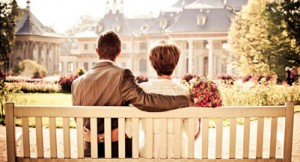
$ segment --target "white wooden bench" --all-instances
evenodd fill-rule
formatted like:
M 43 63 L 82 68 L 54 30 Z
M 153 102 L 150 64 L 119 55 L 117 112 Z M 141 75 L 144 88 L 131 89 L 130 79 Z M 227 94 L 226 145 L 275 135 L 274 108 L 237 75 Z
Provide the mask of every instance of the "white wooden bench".
M 84 106 L 17 106 L 12 103 L 6 104 L 7 153 L 8 162 L 21 161 L 117 161 L 121 159 L 127 161 L 193 161 L 197 160 L 202 161 L 278 161 L 291 162 L 293 130 L 294 104 L 290 102 L 282 106 L 242 106 L 222 107 L 213 109 L 196 107 L 179 109 L 165 112 L 144 112 L 132 107 L 112 107 L 96 106 L 98 107 Z M 175 139 L 176 137 L 175 159 L 167 159 L 166 142 L 166 132 L 167 118 L 175 118 Z M 161 132 L 161 145 L 160 158 L 156 159 L 152 158 L 152 124 L 151 120 L 158 118 L 162 121 L 160 132 Z M 105 154 L 105 158 L 98 158 L 97 155 L 96 122 L 99 117 L 105 118 Z M 83 151 L 83 132 L 82 125 L 84 117 L 91 118 L 91 143 L 92 147 L 91 158 L 85 158 Z M 111 143 L 111 129 L 110 131 L 111 118 L 118 118 L 119 124 L 119 158 L 111 158 Z M 189 118 L 188 135 L 188 159 L 181 159 L 180 154 L 181 118 Z M 146 119 L 150 121 L 146 132 L 146 146 L 147 158 L 139 158 L 139 119 Z M 125 159 L 125 142 L 124 138 L 125 126 L 125 118 L 132 118 L 132 146 L 133 158 Z M 195 148 L 201 148 L 201 159 L 194 158 L 194 151 L 195 147 L 193 129 L 193 123 L 195 118 L 201 118 L 201 145 Z M 56 117 L 63 117 L 63 137 L 57 137 L 63 139 L 63 148 L 64 157 L 57 157 Z M 16 135 L 15 118 L 22 117 L 23 151 L 23 156 L 16 154 Z M 30 151 L 30 137 L 28 121 L 28 117 L 34 117 L 36 124 L 36 143 L 37 156 L 33 157 Z M 285 118 L 285 128 L 282 133 L 284 134 L 284 143 L 282 156 L 278 156 L 276 152 L 276 147 L 279 121 L 279 118 Z M 71 118 L 77 117 L 77 140 L 71 142 L 76 144 L 77 153 L 76 157 L 71 156 L 71 148 L 70 131 L 69 127 Z M 253 129 L 250 129 L 252 116 L 256 118 L 257 125 L 257 132 L 255 157 L 250 157 L 249 149 L 251 145 L 250 140 Z M 263 156 L 263 150 L 265 120 L 271 120 L 270 128 L 269 149 L 267 157 Z M 213 148 L 209 142 L 211 138 L 208 124 L 210 119 L 216 120 L 216 134 Z M 49 127 L 50 139 L 43 138 L 42 117 L 49 117 Z M 230 119 L 229 137 L 223 137 L 223 119 Z M 241 159 L 236 156 L 237 148 L 237 137 L 243 136 Z M 46 140 L 50 140 L 50 157 L 45 157 L 43 144 Z M 243 132 L 237 131 L 237 118 L 244 118 Z M 224 147 L 224 142 L 229 143 L 228 153 L 228 157 L 223 157 Z M 213 158 L 209 158 L 209 152 L 215 149 Z

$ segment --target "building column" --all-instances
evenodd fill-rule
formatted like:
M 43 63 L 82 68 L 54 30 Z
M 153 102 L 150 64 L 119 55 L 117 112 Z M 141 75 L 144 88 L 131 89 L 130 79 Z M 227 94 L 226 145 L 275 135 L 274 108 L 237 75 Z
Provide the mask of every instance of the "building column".
M 193 61 L 194 61 L 193 56 L 193 41 L 192 40 L 188 40 L 188 73 L 193 73 L 194 72 L 193 68 L 194 70 L 194 66 Z
M 209 49 L 208 58 L 208 76 L 212 76 L 213 74 L 213 40 L 208 40 L 208 51 Z

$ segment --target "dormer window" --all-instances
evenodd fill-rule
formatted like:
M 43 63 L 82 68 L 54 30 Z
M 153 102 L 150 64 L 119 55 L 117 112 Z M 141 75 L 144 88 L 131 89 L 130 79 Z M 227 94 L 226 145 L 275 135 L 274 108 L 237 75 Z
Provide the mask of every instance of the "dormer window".
M 121 25 L 117 24 L 113 25 L 113 31 L 115 32 L 119 32 L 121 28 Z
M 97 32 L 100 33 L 103 29 L 103 25 L 101 24 L 100 23 L 97 27 Z
M 142 33 L 148 32 L 147 31 L 149 28 L 148 24 L 144 24 L 146 25 L 142 25 L 140 30 L 141 30 Z
M 202 14 L 200 15 L 198 15 L 197 18 L 197 25 L 199 25 L 204 26 L 206 21 L 206 16 Z
M 160 27 L 161 29 L 165 29 L 167 26 L 168 20 L 164 18 L 165 19 L 161 19 L 160 22 Z

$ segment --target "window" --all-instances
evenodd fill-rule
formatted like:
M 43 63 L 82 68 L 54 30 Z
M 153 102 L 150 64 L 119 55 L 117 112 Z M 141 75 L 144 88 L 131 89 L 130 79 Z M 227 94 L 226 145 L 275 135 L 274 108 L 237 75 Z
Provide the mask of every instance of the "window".
M 72 62 L 68 62 L 67 65 L 67 72 L 73 72 L 74 70 L 74 63 Z
M 89 70 L 89 66 L 88 62 L 84 62 L 84 68 L 87 72 Z
M 88 50 L 88 44 L 84 44 L 84 50 Z
M 146 59 L 141 59 L 139 62 L 139 71 L 142 72 L 147 72 L 147 63 Z
M 204 26 L 206 21 L 206 16 L 202 14 L 200 15 L 198 15 L 197 18 L 197 25 L 199 25 Z
M 160 20 L 160 27 L 161 29 L 165 29 L 166 28 L 168 24 L 168 20 L 165 18 L 164 18 Z
M 121 62 L 121 66 L 122 68 L 126 68 L 126 62 Z
M 63 72 L 63 62 L 60 62 L 59 65 L 59 70 L 58 68 L 59 72 Z
M 140 45 L 140 51 L 144 51 L 147 50 L 147 43 L 145 42 L 141 42 Z
M 124 51 L 127 47 L 126 48 L 126 43 L 124 43 L 122 44 L 122 48 Z

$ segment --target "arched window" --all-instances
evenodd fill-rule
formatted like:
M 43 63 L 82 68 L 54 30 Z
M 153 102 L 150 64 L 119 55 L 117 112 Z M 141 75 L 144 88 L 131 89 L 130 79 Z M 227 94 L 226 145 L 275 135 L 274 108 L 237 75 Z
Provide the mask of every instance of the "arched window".
M 140 59 L 139 64 L 139 71 L 142 72 L 147 72 L 147 63 L 146 59 Z

